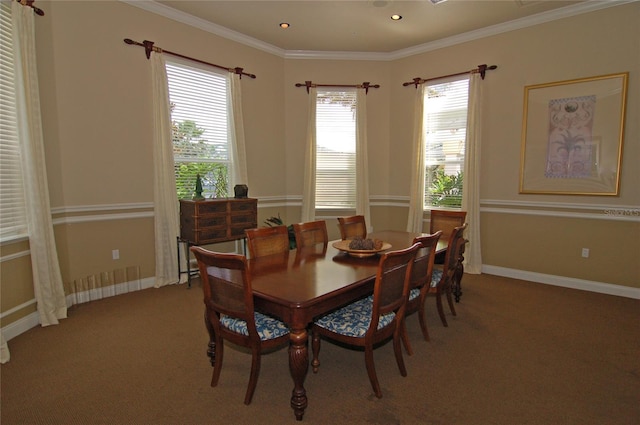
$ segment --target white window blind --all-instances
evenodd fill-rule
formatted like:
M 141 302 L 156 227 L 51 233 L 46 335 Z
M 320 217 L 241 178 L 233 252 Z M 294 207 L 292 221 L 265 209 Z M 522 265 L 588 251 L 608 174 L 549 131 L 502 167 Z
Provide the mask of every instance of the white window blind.
M 167 61 L 166 66 L 171 107 L 171 115 L 173 131 L 174 157 L 178 198 L 192 198 L 195 189 L 196 175 L 200 174 L 203 184 L 203 197 L 227 197 L 229 192 L 229 167 L 227 94 L 228 88 L 226 76 L 208 68 L 182 62 Z
M 10 2 L 0 2 L 0 9 L 0 239 L 4 239 L 23 236 L 27 235 L 22 171 L 18 133 L 15 80 L 14 79 L 14 64 L 11 7 Z
M 355 209 L 356 189 L 356 90 L 317 90 L 316 115 L 316 209 Z
M 425 140 L 425 209 L 436 207 L 461 208 L 462 200 L 462 190 L 467 118 L 469 76 L 445 81 L 437 81 L 427 86 L 424 101 L 424 115 L 423 128 Z

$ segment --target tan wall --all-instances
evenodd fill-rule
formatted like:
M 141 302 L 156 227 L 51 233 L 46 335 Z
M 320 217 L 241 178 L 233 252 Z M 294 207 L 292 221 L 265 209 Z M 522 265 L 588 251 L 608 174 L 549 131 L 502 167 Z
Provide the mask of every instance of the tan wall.
M 483 214 L 481 227 L 482 239 L 483 263 L 497 266 L 558 276 L 563 276 L 597 282 L 603 282 L 638 288 L 640 284 L 640 263 L 638 259 L 638 241 L 640 234 L 640 223 L 586 219 L 502 214 Z M 589 258 L 582 258 L 580 250 L 584 247 L 589 249 Z
M 46 16 L 36 19 L 38 60 L 43 124 L 51 205 L 54 212 L 55 232 L 63 280 L 67 288 L 92 276 L 132 269 L 143 279 L 155 275 L 153 224 L 152 117 L 151 69 L 143 48 L 124 44 L 123 39 L 152 40 L 160 47 L 224 66 L 243 68 L 258 78 L 242 78 L 248 165 L 250 172 L 250 196 L 285 197 L 284 119 L 283 110 L 283 59 L 122 3 L 123 2 L 40 2 L 39 7 L 46 11 Z M 2 263 L 2 312 L 34 299 L 28 256 Z M 120 260 L 112 260 L 112 249 L 120 249 Z M 13 321 L 15 314 L 3 319 L 3 326 Z
M 497 70 L 488 72 L 483 84 L 484 94 L 481 177 L 481 199 L 488 199 L 614 205 L 638 205 L 640 198 L 640 185 L 630 183 L 640 181 L 640 169 L 634 165 L 640 154 L 638 139 L 640 43 L 640 30 L 637 24 L 640 13 L 640 5 L 634 4 L 615 7 L 502 34 L 399 60 L 393 63 L 392 84 L 396 86 L 415 77 L 431 78 L 471 68 L 479 64 L 499 65 Z M 615 73 L 630 71 L 622 189 L 619 197 L 536 195 L 518 195 L 524 86 Z M 412 122 L 412 97 L 415 90 L 411 86 L 394 91 L 391 124 L 397 137 L 406 145 L 411 138 Z M 408 178 L 407 171 L 392 175 L 391 194 L 405 194 L 404 186 Z M 404 155 L 393 155 L 391 168 L 403 170 L 405 162 Z M 593 28 L 607 29 L 607 36 Z
M 640 271 L 637 254 L 640 250 L 640 229 L 637 222 L 640 211 L 640 170 L 637 164 L 640 153 L 639 129 L 640 43 L 640 4 L 634 3 L 510 32 L 394 61 L 391 83 L 396 86 L 415 77 L 429 78 L 454 73 L 480 64 L 499 65 L 497 70 L 489 71 L 483 84 L 484 96 L 481 164 L 481 197 L 483 210 L 496 209 L 496 201 L 501 212 L 483 212 L 481 233 L 483 264 L 640 288 Z M 621 190 L 618 197 L 541 195 L 519 194 L 520 155 L 524 88 L 528 85 L 616 73 L 629 72 L 629 83 Z M 413 86 L 392 91 L 391 126 L 404 147 L 410 143 L 412 124 L 412 97 L 415 90 Z M 410 172 L 406 166 L 405 147 L 401 154 L 390 156 L 390 168 L 399 171 L 390 175 L 390 195 L 405 195 Z M 617 221 L 605 214 L 608 209 L 626 210 L 631 221 Z M 514 204 L 542 204 L 542 206 L 529 205 L 528 212 L 547 216 L 529 216 Z M 591 256 L 587 260 L 581 257 L 581 248 L 590 248 Z M 593 215 L 594 219 L 571 218 L 586 213 Z M 569 208 L 573 204 L 585 206 L 587 210 Z M 517 215 L 507 211 L 516 208 Z
M 122 39 L 151 40 L 163 48 L 226 66 L 241 66 L 258 77 L 254 80 L 243 77 L 242 86 L 249 175 L 249 196 L 260 198 L 258 223 L 278 212 L 287 223 L 299 221 L 306 125 L 306 90 L 293 85 L 309 79 L 320 84 L 374 82 L 382 88 L 372 89 L 367 97 L 371 196 L 377 199 L 371 211 L 374 229 L 405 229 L 409 187 L 414 88 L 401 85 L 415 77 L 431 77 L 469 69 L 483 63 L 499 65 L 485 80 L 481 192 L 482 200 L 600 205 L 604 208 L 640 205 L 640 169 L 634 165 L 640 155 L 638 137 L 640 54 L 640 3 L 624 5 L 392 61 L 294 60 L 263 52 L 119 2 L 42 2 L 38 5 L 48 13 L 37 20 L 38 60 L 48 175 L 58 249 L 65 283 L 121 267 L 138 267 L 142 278 L 154 275 L 152 207 L 152 117 L 150 66 L 141 47 L 125 45 Z M 627 122 L 621 193 L 619 197 L 586 197 L 518 195 L 518 184 L 523 87 L 527 85 L 624 71 L 630 71 Z M 602 219 L 576 219 L 487 212 L 482 214 L 482 244 L 486 264 L 630 286 L 640 288 L 640 274 L 632 253 L 640 252 L 640 230 L 637 222 Z M 2 313 L 34 298 L 27 256 L 2 263 Z M 591 248 L 591 259 L 579 259 L 580 248 Z M 120 261 L 111 260 L 111 249 L 120 249 Z M 14 314 L 3 319 L 3 327 L 19 316 Z M 2 246 L 2 255 L 17 248 Z M 337 230 L 328 218 L 330 235 Z M 115 220 L 107 216 L 121 213 L 123 218 Z
M 21 307 L 20 306 L 34 299 L 34 291 L 32 283 L 32 277 L 30 255 L 28 254 L 29 244 L 26 240 L 19 242 L 0 246 L 0 257 L 7 259 L 0 264 L 0 310 L 3 315 L 0 325 L 2 327 L 34 312 L 36 308 L 35 302 Z M 8 310 L 16 309 L 13 313 L 7 314 Z

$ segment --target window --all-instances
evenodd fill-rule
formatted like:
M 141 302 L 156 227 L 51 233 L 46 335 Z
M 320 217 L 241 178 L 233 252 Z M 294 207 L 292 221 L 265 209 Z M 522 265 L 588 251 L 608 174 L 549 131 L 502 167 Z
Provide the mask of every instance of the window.
M 436 207 L 461 208 L 462 202 L 464 157 L 465 153 L 469 78 L 465 77 L 453 80 L 436 82 L 426 87 L 424 102 L 424 115 L 423 126 L 425 145 L 425 209 Z
M 16 91 L 14 77 L 14 64 L 11 7 L 10 2 L 1 2 L 0 7 L 0 239 L 14 238 L 27 235 L 24 194 L 19 140 L 17 130 L 18 130 L 16 96 Z
M 318 90 L 316 105 L 316 196 L 315 205 L 317 209 L 355 209 L 356 187 L 356 90 Z
M 230 156 L 229 152 L 227 98 L 228 84 L 226 76 L 211 69 L 181 62 L 167 61 L 166 66 L 170 99 L 177 192 L 179 199 L 193 197 L 197 174 L 202 178 L 203 197 L 228 197 L 229 189 Z

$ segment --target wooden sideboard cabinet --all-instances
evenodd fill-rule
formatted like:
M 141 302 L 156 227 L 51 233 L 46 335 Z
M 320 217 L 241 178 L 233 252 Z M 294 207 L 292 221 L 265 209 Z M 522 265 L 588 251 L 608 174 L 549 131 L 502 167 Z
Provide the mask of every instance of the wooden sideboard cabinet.
M 245 235 L 244 229 L 257 227 L 257 199 L 247 198 L 238 199 L 234 198 L 219 198 L 221 199 L 192 200 L 180 199 L 180 238 L 195 246 L 242 239 Z
M 178 268 L 178 280 L 182 274 L 186 273 L 188 277 L 188 286 L 191 287 L 191 279 L 192 273 L 189 246 L 194 245 L 204 245 L 236 240 L 245 239 L 245 229 L 257 227 L 257 199 L 249 198 L 218 198 L 214 199 L 197 200 L 180 199 L 180 235 L 177 240 Z M 180 244 L 186 245 L 186 270 L 182 270 L 180 250 Z

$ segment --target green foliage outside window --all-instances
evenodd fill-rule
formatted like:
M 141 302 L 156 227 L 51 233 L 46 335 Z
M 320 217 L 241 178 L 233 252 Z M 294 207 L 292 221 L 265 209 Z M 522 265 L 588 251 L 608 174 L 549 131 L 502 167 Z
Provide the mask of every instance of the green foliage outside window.
M 428 203 L 433 206 L 461 208 L 462 202 L 463 176 L 463 172 L 460 171 L 455 174 L 446 175 L 444 169 L 436 167 L 426 171 L 431 174 L 430 179 L 431 184 L 427 189 Z
M 200 175 L 202 182 L 204 197 L 227 198 L 229 185 L 228 172 L 228 163 L 220 157 L 215 146 L 202 137 L 205 130 L 201 128 L 194 121 L 186 120 L 181 122 L 172 121 L 173 140 L 175 163 L 175 173 L 178 199 L 189 199 L 193 198 L 196 182 L 196 175 Z
M 204 191 L 203 194 L 206 197 L 222 198 L 228 196 L 228 173 L 226 164 L 214 163 L 201 163 L 192 162 L 188 163 L 176 163 L 176 180 L 178 199 L 189 199 L 193 197 L 196 183 L 196 175 L 200 174 Z

